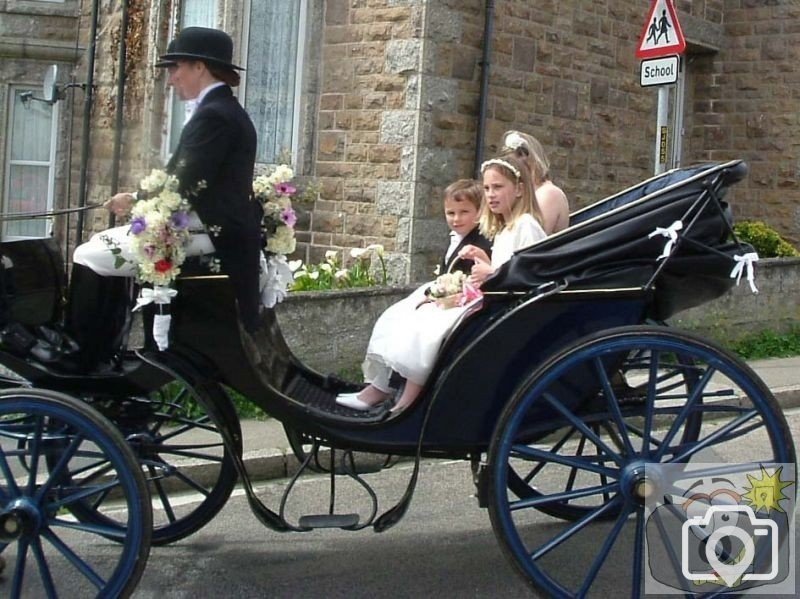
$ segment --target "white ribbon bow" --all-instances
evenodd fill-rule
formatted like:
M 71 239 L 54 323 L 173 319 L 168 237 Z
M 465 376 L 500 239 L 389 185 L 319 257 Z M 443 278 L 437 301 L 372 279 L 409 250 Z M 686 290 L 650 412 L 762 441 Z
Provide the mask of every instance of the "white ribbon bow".
M 145 288 L 141 289 L 140 295 L 137 299 L 136 306 L 132 309 L 135 311 L 151 303 L 160 304 L 167 304 L 171 303 L 171 299 L 177 295 L 177 290 L 164 286 L 156 286 L 153 288 Z
M 743 273 L 746 269 L 746 277 L 753 293 L 757 295 L 758 291 L 755 285 L 754 280 L 754 268 L 753 264 L 758 261 L 759 257 L 757 253 L 751 252 L 741 256 L 737 255 L 733 257 L 736 263 L 730 274 L 730 278 L 736 278 L 736 284 L 739 285 Z
M 648 235 L 648 238 L 652 238 L 659 235 L 668 238 L 661 255 L 658 258 L 658 260 L 665 259 L 670 255 L 678 237 L 678 231 L 682 229 L 683 225 L 682 221 L 678 220 L 668 227 L 667 228 L 657 227 L 653 232 Z

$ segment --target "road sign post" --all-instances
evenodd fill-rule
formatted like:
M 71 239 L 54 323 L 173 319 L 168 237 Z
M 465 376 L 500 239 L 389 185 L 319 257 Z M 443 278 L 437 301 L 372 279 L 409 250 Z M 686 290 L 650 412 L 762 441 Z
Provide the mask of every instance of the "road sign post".
M 685 50 L 686 44 L 672 0 L 653 0 L 641 34 L 635 56 L 641 59 L 640 84 L 644 86 L 658 86 L 658 93 L 655 150 L 655 174 L 661 174 L 666 168 L 669 139 L 668 115 L 669 107 L 669 85 L 677 82 L 680 66 L 680 56 Z

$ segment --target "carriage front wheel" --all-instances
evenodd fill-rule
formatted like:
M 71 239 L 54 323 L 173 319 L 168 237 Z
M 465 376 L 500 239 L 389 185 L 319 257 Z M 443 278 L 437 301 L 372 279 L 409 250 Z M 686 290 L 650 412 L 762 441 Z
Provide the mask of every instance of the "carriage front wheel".
M 737 470 L 739 463 L 769 465 L 794 464 L 795 454 L 789 429 L 774 396 L 746 364 L 719 346 L 697 336 L 660 327 L 638 326 L 610 330 L 584 338 L 554 355 L 521 383 L 498 421 L 489 450 L 489 509 L 493 528 L 503 550 L 520 574 L 534 587 L 552 596 L 567 597 L 608 594 L 637 597 L 643 595 L 646 535 L 653 531 L 645 511 L 645 498 L 664 481 L 652 481 L 653 473 L 668 472 L 672 464 L 683 470 L 711 473 Z M 542 435 L 542 421 L 552 426 L 552 436 Z M 519 493 L 519 480 L 530 481 Z
M 0 391 L 0 553 L 6 565 L 0 583 L 0 595 L 16 599 L 22 597 L 126 597 L 130 595 L 144 570 L 149 552 L 152 518 L 149 494 L 137 461 L 121 435 L 107 419 L 79 400 L 55 392 L 19 388 Z M 74 504 L 102 502 L 108 512 L 114 514 L 114 525 L 85 524 L 72 517 L 69 510 Z M 119 544 L 108 544 L 106 538 L 113 538 Z

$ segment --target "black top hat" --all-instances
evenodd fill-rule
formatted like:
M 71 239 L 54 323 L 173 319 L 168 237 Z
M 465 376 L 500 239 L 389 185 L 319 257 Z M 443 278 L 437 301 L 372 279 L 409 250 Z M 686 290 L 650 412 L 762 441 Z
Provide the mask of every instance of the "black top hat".
M 200 27 L 189 27 L 184 29 L 169 43 L 166 53 L 160 57 L 155 67 L 165 67 L 174 66 L 178 60 L 198 60 L 228 69 L 246 70 L 232 63 L 233 47 L 232 39 L 227 33 L 215 29 Z

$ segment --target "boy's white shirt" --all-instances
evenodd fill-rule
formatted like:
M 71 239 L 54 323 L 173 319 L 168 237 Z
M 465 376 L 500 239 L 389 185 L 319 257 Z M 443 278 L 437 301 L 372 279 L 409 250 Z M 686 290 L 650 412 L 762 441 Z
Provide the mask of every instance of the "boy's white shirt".
M 450 239 L 450 244 L 445 255 L 445 263 L 449 260 L 452 254 L 458 246 L 462 241 L 464 237 L 456 232 L 451 230 L 450 233 L 451 241 Z

